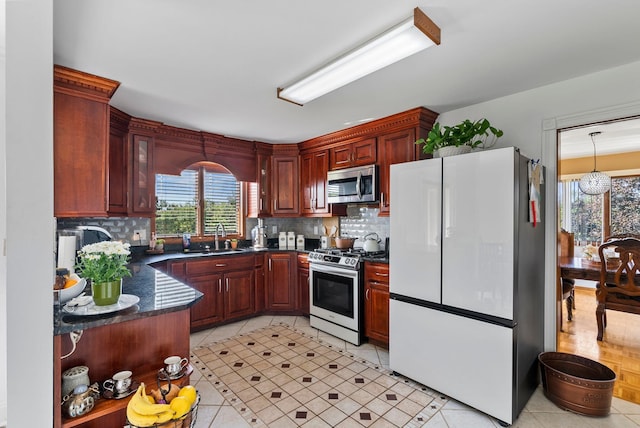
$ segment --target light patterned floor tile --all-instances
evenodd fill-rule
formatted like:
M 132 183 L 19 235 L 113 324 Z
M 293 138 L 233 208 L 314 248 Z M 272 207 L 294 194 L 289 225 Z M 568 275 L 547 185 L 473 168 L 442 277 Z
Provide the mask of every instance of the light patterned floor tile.
M 394 374 L 388 370 L 388 350 L 369 344 L 357 347 L 310 327 L 307 317 L 265 316 L 192 334 L 191 361 L 195 369 L 190 379 L 202 396 L 196 427 L 249 427 L 254 428 L 303 426 L 308 428 L 417 427 L 440 428 L 483 427 L 500 428 L 498 421 L 428 388 Z M 626 428 L 640 425 L 640 405 L 614 398 L 611 415 L 605 418 L 591 418 L 564 411 L 550 402 L 539 387 L 513 426 L 517 428 L 598 427 Z M 208 347 L 228 341 L 228 348 L 234 352 L 223 355 L 210 351 Z M 246 377 L 227 385 L 216 374 L 227 379 L 237 379 L 231 373 L 241 374 Z M 250 377 L 254 374 L 262 378 L 253 386 Z M 264 335 L 267 329 L 273 329 L 273 334 Z M 386 395 L 391 390 L 395 400 Z M 303 382 L 303 378 L 311 378 L 311 382 Z M 240 361 L 243 365 L 234 367 Z

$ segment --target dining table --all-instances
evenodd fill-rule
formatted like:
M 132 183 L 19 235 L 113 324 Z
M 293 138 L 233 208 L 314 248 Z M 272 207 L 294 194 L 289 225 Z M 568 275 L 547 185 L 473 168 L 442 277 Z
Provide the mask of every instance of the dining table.
M 596 281 L 600 281 L 601 262 L 598 260 L 590 260 L 585 258 L 575 257 L 559 257 L 560 275 L 563 278 L 578 279 Z M 619 266 L 619 259 L 615 261 L 611 259 L 607 261 L 608 280 L 612 280 L 615 271 Z
M 560 275 L 563 278 L 580 279 L 585 280 L 600 281 L 600 273 L 601 265 L 600 261 L 589 260 L 585 258 L 577 257 L 559 257 Z

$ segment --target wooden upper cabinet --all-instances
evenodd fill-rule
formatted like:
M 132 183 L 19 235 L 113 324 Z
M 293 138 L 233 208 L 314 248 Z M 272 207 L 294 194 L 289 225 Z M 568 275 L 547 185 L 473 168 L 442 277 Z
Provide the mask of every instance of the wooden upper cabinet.
M 274 145 L 262 143 L 256 143 L 256 182 L 248 183 L 247 217 L 265 217 L 276 216 L 283 217 L 298 216 L 300 212 L 299 203 L 299 158 L 297 144 L 288 144 Z
M 271 168 L 272 179 L 271 180 L 272 214 L 275 216 L 295 216 L 299 215 L 299 179 L 298 158 L 297 147 L 294 153 L 274 153 L 272 157 Z
M 256 203 L 257 209 L 257 213 L 259 217 L 271 215 L 271 179 L 272 175 L 271 170 L 271 156 L 266 154 L 258 154 L 257 157 L 258 178 L 257 185 L 257 199 Z
M 129 116 L 110 106 L 110 116 L 108 166 L 108 199 L 109 203 L 108 212 L 109 216 L 126 216 L 128 213 L 128 189 L 129 185 L 128 174 L 129 170 L 128 135 L 127 131 Z
M 54 73 L 54 217 L 107 216 L 109 205 L 108 173 L 109 161 L 109 100 L 119 85 L 119 82 L 55 65 Z
M 376 163 L 377 152 L 376 147 L 376 138 L 369 138 L 353 142 L 346 142 L 339 146 L 333 147 L 329 149 L 329 170 L 334 170 L 344 168 L 367 165 Z
M 303 215 L 318 215 L 329 214 L 330 210 L 327 201 L 327 193 L 328 151 L 323 149 L 322 151 L 307 153 L 300 156 L 300 199 L 300 213 Z
M 155 175 L 153 167 L 153 137 L 138 135 L 132 135 L 132 162 L 131 201 L 130 212 L 137 214 L 150 214 L 155 212 Z
M 415 157 L 415 129 L 411 128 L 406 130 L 396 132 L 379 137 L 378 144 L 380 154 L 379 171 L 380 197 L 380 214 L 385 215 L 389 215 L 390 209 L 390 198 L 389 194 L 390 186 L 390 165 L 400 163 L 416 160 Z

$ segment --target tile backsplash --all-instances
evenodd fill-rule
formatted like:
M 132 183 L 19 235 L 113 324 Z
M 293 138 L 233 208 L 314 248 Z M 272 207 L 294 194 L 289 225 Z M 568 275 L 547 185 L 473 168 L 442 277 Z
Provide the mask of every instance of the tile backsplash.
M 66 218 L 57 220 L 57 229 L 71 228 L 79 225 L 103 227 L 112 235 L 113 239 L 128 242 L 132 245 L 148 245 L 148 240 L 150 236 L 150 219 L 133 217 L 112 217 L 108 218 Z M 356 242 L 355 246 L 362 246 L 364 236 L 373 232 L 377 233 L 383 245 L 389 234 L 389 217 L 378 217 L 379 209 L 358 205 L 348 205 L 347 216 L 339 218 L 340 235 L 359 238 Z M 315 218 L 297 217 L 299 218 L 267 218 L 263 219 L 267 232 L 267 238 L 277 238 L 279 231 L 293 231 L 296 235 L 301 234 L 308 238 L 318 239 L 322 233 L 323 218 Z M 259 221 L 254 218 L 248 218 L 246 222 L 246 239 L 251 239 L 251 230 Z M 146 230 L 146 239 L 141 242 L 133 241 L 134 231 L 140 229 Z
M 384 247 L 385 238 L 389 237 L 390 222 L 388 217 L 378 217 L 379 209 L 360 205 L 349 205 L 347 209 L 347 216 L 340 218 L 340 235 L 359 238 L 354 245 L 356 247 L 361 247 L 364 241 L 363 237 L 370 233 L 376 233 L 381 240 L 381 248 Z
M 65 218 L 57 220 L 57 229 L 73 228 L 80 225 L 87 226 L 95 226 L 104 228 L 112 235 L 113 239 L 129 243 L 133 246 L 138 245 L 148 245 L 150 234 L 150 218 L 124 217 L 110 217 L 108 218 Z M 140 242 L 134 240 L 134 230 L 146 230 L 146 239 Z

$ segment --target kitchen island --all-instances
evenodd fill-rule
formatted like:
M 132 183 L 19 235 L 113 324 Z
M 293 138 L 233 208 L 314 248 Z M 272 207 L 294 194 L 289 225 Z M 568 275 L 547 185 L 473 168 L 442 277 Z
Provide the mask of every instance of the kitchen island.
M 128 398 L 114 399 L 100 398 L 92 411 L 80 417 L 70 418 L 63 415 L 60 404 L 63 400 L 61 389 L 62 375 L 65 370 L 78 366 L 88 366 L 91 383 L 102 383 L 118 371 L 131 369 L 133 381 L 144 382 L 147 388 L 157 389 L 156 380 L 158 372 L 164 366 L 163 359 L 174 354 L 188 358 L 190 346 L 190 307 L 202 298 L 202 293 L 167 275 L 147 265 L 148 259 L 129 264 L 133 277 L 123 279 L 123 293 L 139 297 L 137 304 L 118 312 L 95 315 L 79 316 L 65 312 L 58 305 L 54 309 L 54 427 L 93 427 L 124 426 L 126 421 L 125 411 Z M 189 369 L 182 378 L 175 381 L 180 385 L 189 384 Z

